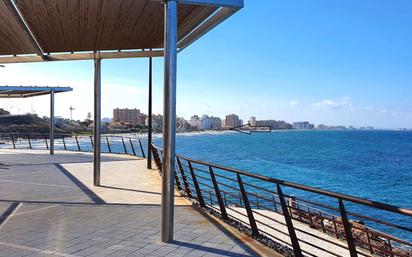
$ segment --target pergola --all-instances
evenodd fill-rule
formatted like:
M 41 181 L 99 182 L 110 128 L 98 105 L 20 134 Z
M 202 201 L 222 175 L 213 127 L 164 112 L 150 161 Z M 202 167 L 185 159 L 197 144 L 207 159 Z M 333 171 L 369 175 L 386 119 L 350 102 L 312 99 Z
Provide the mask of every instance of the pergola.
M 28 98 L 37 96 L 46 95 L 50 94 L 50 116 L 49 129 L 50 127 L 49 133 L 50 146 L 49 148 L 51 156 L 54 154 L 54 124 L 55 126 L 54 118 L 55 96 L 54 98 L 55 93 L 59 93 L 72 91 L 73 89 L 69 87 L 48 87 L 26 86 L 0 86 L 0 98 Z
M 162 182 L 162 210 L 161 239 L 165 242 L 173 241 L 174 183 L 175 153 L 176 85 L 177 54 L 243 7 L 243 0 L 84 0 L 80 1 L 64 0 L 0 0 L 0 63 L 42 62 L 72 60 L 94 60 L 94 186 L 100 185 L 100 138 L 101 104 L 101 60 L 117 58 L 141 58 L 164 57 L 163 165 Z M 149 102 L 149 117 L 151 117 L 151 61 L 150 59 Z M 151 128 L 149 124 L 149 146 L 151 135 Z M 150 165 L 150 157 L 147 164 Z

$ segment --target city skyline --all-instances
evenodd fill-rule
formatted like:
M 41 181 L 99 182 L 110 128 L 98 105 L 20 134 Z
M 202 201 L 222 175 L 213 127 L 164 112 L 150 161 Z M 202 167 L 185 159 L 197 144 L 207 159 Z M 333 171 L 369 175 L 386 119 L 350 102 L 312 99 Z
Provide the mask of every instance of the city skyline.
M 244 121 L 253 115 L 260 119 L 275 119 L 292 121 L 307 120 L 317 124 L 322 123 L 334 125 L 374 126 L 380 128 L 412 128 L 412 104 L 410 100 L 412 93 L 412 54 L 409 50 L 412 40 L 409 26 L 412 22 L 412 4 L 406 1 L 375 3 L 369 0 L 360 2 L 352 0 L 338 3 L 303 3 L 263 0 L 267 7 L 263 11 L 255 1 L 248 1 L 246 8 L 196 43 L 178 55 L 177 115 L 188 119 L 193 113 L 223 116 L 228 113 L 237 113 Z M 70 117 L 69 107 L 74 106 L 73 119 L 84 119 L 87 112 L 92 112 L 93 86 L 93 65 L 91 61 L 76 62 L 12 64 L 0 69 L 1 85 L 27 85 L 72 86 L 74 91 L 64 96 L 56 96 L 56 115 Z M 106 60 L 102 62 L 102 117 L 108 117 L 114 107 L 138 108 L 147 113 L 148 60 L 135 60 Z M 10 101 L 13 113 L 31 112 L 32 107 L 41 116 L 48 115 L 48 97 L 39 97 L 32 100 L 0 100 L 0 107 L 7 110 Z M 153 113 L 162 113 L 163 61 L 154 58 L 154 92 Z M 272 28 L 272 33 L 265 33 L 260 26 L 263 22 Z M 239 33 L 238 27 L 253 34 Z M 278 15 L 270 15 L 270 10 L 278 10 Z M 259 47 L 254 47 L 256 42 L 260 42 Z

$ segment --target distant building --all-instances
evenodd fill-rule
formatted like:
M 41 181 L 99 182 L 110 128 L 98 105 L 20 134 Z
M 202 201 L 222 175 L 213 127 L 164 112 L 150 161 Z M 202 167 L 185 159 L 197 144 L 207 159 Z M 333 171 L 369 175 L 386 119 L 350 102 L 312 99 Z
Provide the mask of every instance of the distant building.
M 162 129 L 163 127 L 163 116 L 159 114 L 160 115 L 152 115 L 152 126 L 153 130 L 158 131 Z M 147 127 L 148 126 L 149 120 L 149 116 L 145 116 L 145 120 L 144 123 Z
M 256 117 L 252 117 L 254 116 L 250 117 L 248 124 L 251 126 L 256 126 Z
M 229 114 L 228 116 L 227 114 L 225 121 L 225 126 L 223 127 L 230 128 L 237 127 L 242 125 L 243 121 L 238 118 L 240 117 L 235 114 Z
M 65 122 L 64 118 L 60 116 L 56 116 L 54 122 L 55 120 L 55 126 L 59 128 L 64 128 L 65 126 Z
M 131 109 L 125 108 L 127 109 L 123 109 L 115 108 L 117 109 L 113 109 L 113 117 L 112 122 L 125 123 L 127 123 L 133 125 L 143 125 L 145 120 L 144 121 L 145 115 L 141 113 L 139 109 Z
M 217 130 L 221 129 L 222 125 L 222 120 L 218 117 L 212 117 L 214 116 L 210 117 L 212 125 L 211 123 L 211 129 Z
M 198 115 L 193 115 L 190 120 L 189 123 L 192 129 L 199 129 L 200 125 L 200 119 Z
M 322 130 L 344 130 L 349 129 L 344 126 L 330 126 L 322 124 L 319 124 L 317 127 L 317 129 Z M 354 129 L 353 126 L 352 129 Z
M 111 119 L 106 117 L 104 118 L 102 118 L 101 122 L 104 123 L 110 123 L 111 121 Z
M 188 121 L 181 117 L 177 117 L 176 121 L 176 125 L 177 131 L 182 132 L 190 130 L 190 125 Z
M 302 122 L 294 122 L 292 128 L 294 129 L 305 130 L 310 129 L 314 129 L 315 127 L 314 125 L 309 123 L 310 122 L 304 121 Z
M 201 119 L 200 120 L 199 129 L 204 130 L 210 130 L 212 127 L 212 119 L 207 115 L 203 115 Z
M 260 126 L 271 127 L 271 129 L 291 129 L 292 127 L 292 125 L 284 121 L 280 120 L 258 120 L 256 121 L 255 122 L 255 126 Z

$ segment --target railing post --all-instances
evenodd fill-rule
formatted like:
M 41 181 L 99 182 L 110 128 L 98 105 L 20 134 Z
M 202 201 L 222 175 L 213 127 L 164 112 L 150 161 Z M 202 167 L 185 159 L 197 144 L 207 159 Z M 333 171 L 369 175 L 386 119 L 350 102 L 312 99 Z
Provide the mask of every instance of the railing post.
M 393 257 L 394 257 L 394 254 L 392 246 L 390 239 L 387 239 L 390 252 L 390 256 Z
M 127 149 L 125 144 L 124 139 L 122 136 L 121 138 L 124 149 L 125 154 L 128 154 Z
M 237 173 L 237 178 L 243 201 L 247 214 L 253 237 L 254 236 L 258 236 L 260 234 L 259 233 L 254 216 L 249 202 L 248 197 L 243 184 L 241 177 L 239 173 Z
M 335 218 L 333 218 L 333 223 L 332 221 L 334 228 L 335 236 L 339 239 L 340 238 L 339 235 L 338 228 L 337 227 Z
M 213 170 L 212 167 L 209 166 L 209 170 L 211 178 L 214 188 L 217 199 L 221 213 L 223 219 L 227 221 L 228 217 L 226 209 L 224 203 L 222 199 L 221 193 L 219 189 L 217 181 Z
M 192 192 L 191 192 L 189 184 L 187 180 L 187 178 L 179 157 L 175 158 L 177 159 L 178 166 L 182 177 L 184 188 L 185 186 L 185 191 L 187 195 L 189 198 L 193 198 Z
M 132 142 L 132 140 L 129 136 L 129 140 L 134 157 L 135 155 L 136 157 L 136 153 Z
M 30 135 L 27 135 L 29 146 L 30 149 L 32 149 L 31 140 L 30 139 Z
M 138 139 L 138 140 L 140 147 L 143 159 L 144 158 L 146 158 L 142 144 L 140 139 Z
M 325 232 L 324 219 L 321 213 L 322 212 L 319 212 L 319 216 L 321 224 L 322 230 L 324 232 Z
M 296 235 L 291 217 L 289 213 L 283 193 L 281 188 L 279 184 L 277 184 L 277 190 L 279 198 L 280 203 L 285 220 L 288 230 L 291 241 L 295 256 L 298 257 L 303 257 L 299 243 L 298 239 Z
M 48 142 L 47 141 L 47 137 L 44 138 L 45 141 L 46 149 L 49 150 Z
M 192 165 L 190 161 L 188 161 L 188 164 L 189 168 L 192 178 L 193 183 L 196 191 L 197 196 L 197 200 L 198 200 L 201 207 L 206 207 L 201 191 L 195 175 Z
M 371 243 L 369 232 L 370 231 L 366 230 L 366 234 L 369 248 L 370 253 L 373 254 L 373 247 Z
M 78 149 L 78 151 L 81 151 L 80 144 L 79 144 L 77 135 L 75 135 L 75 138 Z
M 343 201 L 340 198 L 339 201 L 339 208 L 341 217 L 345 232 L 347 242 L 351 257 L 358 257 L 354 239 L 352 233 L 351 229 L 351 225 L 347 217 L 347 216 Z
M 111 150 L 111 149 L 109 140 L 107 136 L 106 135 L 106 140 L 108 148 L 109 153 L 113 152 Z
M 62 139 L 64 148 L 64 150 L 67 150 L 67 147 L 65 141 L 65 137 L 66 136 L 62 135 Z
M 12 145 L 13 143 L 13 148 L 16 149 L 15 143 L 13 135 L 11 135 Z
M 278 210 L 277 207 L 276 198 L 275 200 L 275 196 L 273 193 L 272 197 L 274 205 L 275 212 L 279 211 Z
M 154 159 L 157 167 L 160 173 L 161 175 L 162 173 L 162 162 L 156 149 L 152 144 L 151 147 L 151 148 Z

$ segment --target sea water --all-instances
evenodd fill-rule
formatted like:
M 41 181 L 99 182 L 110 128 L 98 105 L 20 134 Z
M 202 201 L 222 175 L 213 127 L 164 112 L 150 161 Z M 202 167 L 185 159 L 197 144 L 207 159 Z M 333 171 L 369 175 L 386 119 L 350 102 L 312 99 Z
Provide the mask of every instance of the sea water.
M 320 131 L 275 131 L 271 133 L 254 133 L 248 135 L 235 132 L 221 133 L 190 133 L 177 135 L 176 153 L 192 158 L 227 166 L 262 175 L 368 199 L 401 207 L 412 209 L 412 132 L 408 131 Z M 412 218 L 406 216 L 396 215 L 348 203 L 347 209 L 412 228 Z M 396 235 L 404 239 L 412 239 L 411 233 L 392 229 L 378 224 L 373 224 L 374 227 Z M 298 197 L 308 198 L 313 200 L 316 196 L 300 191 L 294 193 Z M 338 208 L 336 199 L 325 198 L 320 200 Z

